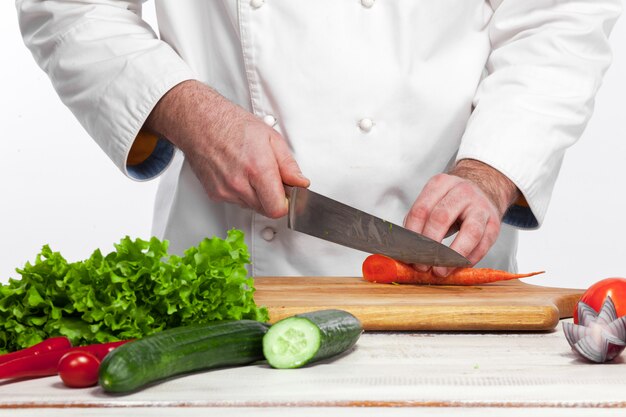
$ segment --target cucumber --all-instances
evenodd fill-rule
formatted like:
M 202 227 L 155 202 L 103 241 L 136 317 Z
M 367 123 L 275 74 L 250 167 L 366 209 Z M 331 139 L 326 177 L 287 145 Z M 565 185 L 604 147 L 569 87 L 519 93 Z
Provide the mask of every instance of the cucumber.
M 263 359 L 262 346 L 262 339 L 267 330 L 267 325 L 251 320 L 239 320 L 216 322 L 206 324 L 185 326 L 169 329 L 123 345 L 109 353 L 102 362 L 99 369 L 99 384 L 105 391 L 115 393 L 128 393 L 161 380 L 185 373 L 221 367 L 247 364 Z
M 360 321 L 347 311 L 330 309 L 300 314 L 283 319 L 272 325 L 263 338 L 263 352 L 267 361 L 272 367 L 282 369 L 295 368 L 343 353 L 355 344 L 363 331 Z

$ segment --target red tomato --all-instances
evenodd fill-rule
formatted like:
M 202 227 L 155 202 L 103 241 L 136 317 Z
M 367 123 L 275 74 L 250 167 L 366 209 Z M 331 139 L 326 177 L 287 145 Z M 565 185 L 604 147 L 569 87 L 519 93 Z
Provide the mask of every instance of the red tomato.
M 610 295 L 616 309 L 618 318 L 619 317 L 626 315 L 626 278 L 608 278 L 597 282 L 588 288 L 582 296 L 580 300 L 588 305 L 595 310 L 599 312 L 607 295 Z M 574 313 L 574 323 L 578 324 L 578 309 L 576 306 Z
M 69 387 L 76 388 L 90 387 L 96 385 L 98 381 L 98 373 L 100 361 L 95 355 L 85 351 L 74 351 L 66 353 L 59 361 L 58 366 L 58 372 L 64 384 Z

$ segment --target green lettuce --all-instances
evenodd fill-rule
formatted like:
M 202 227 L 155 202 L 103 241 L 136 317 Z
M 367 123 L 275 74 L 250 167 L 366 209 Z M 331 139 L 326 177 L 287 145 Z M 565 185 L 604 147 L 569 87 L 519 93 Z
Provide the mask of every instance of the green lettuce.
M 187 250 L 182 257 L 167 254 L 168 242 L 153 237 L 148 241 L 126 237 L 114 246 L 116 250 L 104 256 L 98 249 L 86 260 L 70 263 L 60 253 L 52 251 L 48 245 L 44 246 L 33 263 L 16 270 L 22 279 L 10 279 L 6 285 L 0 286 L 0 353 L 21 349 L 37 343 L 49 337 L 63 335 L 71 339 L 74 346 L 144 337 L 167 328 L 190 324 L 232 319 L 269 320 L 266 308 L 256 306 L 254 299 L 254 282 L 247 274 L 246 264 L 251 263 L 242 231 L 234 229 L 229 231 L 226 238 L 207 238 Z

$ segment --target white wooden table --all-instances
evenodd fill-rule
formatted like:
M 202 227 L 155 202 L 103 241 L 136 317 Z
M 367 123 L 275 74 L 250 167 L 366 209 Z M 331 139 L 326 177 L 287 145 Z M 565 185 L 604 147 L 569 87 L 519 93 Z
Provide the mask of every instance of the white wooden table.
M 506 415 L 558 416 L 626 415 L 626 355 L 609 364 L 591 364 L 579 359 L 570 349 L 559 326 L 553 333 L 364 333 L 353 351 L 335 360 L 296 370 L 274 370 L 263 364 L 210 371 L 173 379 L 130 395 L 110 397 L 99 388 L 75 389 L 64 388 L 58 376 L 0 384 L 0 416 L 101 416 L 113 414 L 139 416 L 273 415 L 326 416 L 401 415 L 426 415 L 438 416 L 451 415 L 475 416 Z

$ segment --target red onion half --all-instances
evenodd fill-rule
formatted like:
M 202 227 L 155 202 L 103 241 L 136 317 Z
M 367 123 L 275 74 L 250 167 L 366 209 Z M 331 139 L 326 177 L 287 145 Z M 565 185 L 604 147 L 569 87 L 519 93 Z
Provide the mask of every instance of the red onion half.
M 610 296 L 607 296 L 599 313 L 583 302 L 577 304 L 579 324 L 575 324 L 567 322 L 563 323 L 563 329 L 567 340 L 573 350 L 585 358 L 593 362 L 600 363 L 611 361 L 621 353 L 626 347 L 626 315 L 618 318 L 615 306 Z

